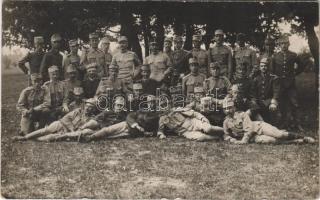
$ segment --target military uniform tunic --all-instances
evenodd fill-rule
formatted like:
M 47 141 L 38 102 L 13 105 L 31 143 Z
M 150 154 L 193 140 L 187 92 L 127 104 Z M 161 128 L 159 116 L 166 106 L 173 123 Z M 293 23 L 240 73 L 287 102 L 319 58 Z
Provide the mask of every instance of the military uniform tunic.
M 152 54 L 145 58 L 145 64 L 148 64 L 150 67 L 150 78 L 159 82 L 165 79 L 167 77 L 164 77 L 164 72 L 170 67 L 172 67 L 172 64 L 170 58 L 164 53 L 160 52 L 156 54 L 157 55 Z
M 208 52 L 202 49 L 197 49 L 193 48 L 191 52 L 192 53 L 192 57 L 197 59 L 197 60 L 199 64 L 199 69 L 200 73 L 201 73 L 207 76 L 208 72 Z
M 108 94 L 107 89 L 110 89 L 111 94 L 110 92 L 111 98 L 113 95 L 120 94 L 124 94 L 126 90 L 126 88 L 125 84 L 122 80 L 118 79 L 113 80 L 110 78 L 102 78 L 96 91 L 96 96 L 98 96 L 102 94 Z
M 216 96 L 216 92 L 218 96 L 219 97 L 215 97 L 217 98 L 221 97 L 222 98 L 227 95 L 228 90 L 230 89 L 231 85 L 230 81 L 225 77 L 224 76 L 220 77 L 222 76 L 216 78 L 214 77 L 210 77 L 204 81 L 204 89 L 207 94 L 211 94 L 215 96 Z
M 64 76 L 64 75 L 62 67 L 63 57 L 58 51 L 54 51 L 52 48 L 51 50 L 44 54 L 41 64 L 40 68 L 40 72 L 42 76 L 44 82 L 49 81 L 49 77 L 48 68 L 52 66 L 53 65 L 57 66 L 59 69 L 60 75 L 60 79 L 63 80 Z
M 66 98 L 66 102 L 64 102 L 68 104 L 71 103 L 73 100 L 73 91 L 75 87 L 81 87 L 82 84 L 81 81 L 77 80 L 72 81 L 69 79 L 63 81 L 65 85 L 66 91 L 67 92 L 66 95 L 68 95 L 64 98 Z
M 179 50 L 175 50 L 172 52 L 173 64 L 174 69 L 177 70 L 178 73 L 187 73 L 188 71 L 188 59 L 192 56 L 190 52 L 189 52 L 185 50 L 181 49 Z
M 239 47 L 235 50 L 234 54 L 235 62 L 235 70 L 234 79 L 236 79 L 241 76 L 241 71 L 243 70 L 239 70 L 239 66 L 240 67 L 246 66 L 247 77 L 250 77 L 252 74 L 253 70 L 257 65 L 257 60 L 256 53 L 248 47 Z M 243 64 L 245 65 L 242 65 Z
M 24 71 L 25 74 L 27 74 L 29 70 L 29 74 L 38 73 L 40 72 L 40 67 L 44 54 L 44 52 L 42 51 L 40 52 L 33 52 L 29 53 L 21 60 L 18 63 L 19 68 Z M 25 63 L 29 63 L 30 69 L 27 69 L 27 66 L 26 68 Z
M 84 92 L 84 97 L 88 99 L 89 98 L 93 98 L 96 93 L 98 87 L 100 82 L 100 79 L 99 78 L 91 79 L 89 77 L 85 77 L 82 83 L 82 85 Z
M 50 106 L 51 102 L 50 96 L 48 90 L 44 87 L 38 88 L 40 89 L 36 89 L 33 87 L 28 87 L 22 91 L 19 98 L 17 105 L 17 110 L 21 112 L 22 114 L 20 125 L 21 127 L 21 131 L 25 134 L 30 133 L 34 128 L 34 122 L 39 121 L 39 128 L 42 128 L 45 124 L 45 119 L 44 121 L 45 113 Z M 24 113 L 32 108 L 36 110 L 31 113 L 31 115 L 25 115 Z
M 65 85 L 65 82 L 63 81 L 51 82 L 53 81 L 49 81 L 45 83 L 44 82 L 44 86 L 48 88 L 50 94 L 51 102 L 51 108 L 54 109 L 59 107 L 62 106 L 63 103 L 66 97 L 68 91 Z
M 138 67 L 140 67 L 141 63 L 140 59 L 138 57 L 134 52 L 130 51 L 122 52 L 120 51 L 114 55 L 111 63 L 119 66 L 119 69 L 118 78 L 123 80 L 126 82 L 131 82 L 133 77 L 135 74 Z
M 205 76 L 202 74 L 198 74 L 196 75 L 191 73 L 187 75 L 182 79 L 182 89 L 184 94 L 188 95 L 194 93 L 194 87 L 202 87 L 203 85 L 204 79 L 205 81 Z
M 213 62 L 218 62 L 220 65 L 220 71 L 221 75 L 225 76 L 229 78 L 229 81 L 232 77 L 232 55 L 231 51 L 227 46 L 223 45 L 221 46 L 216 46 L 209 50 L 208 55 L 209 53 L 208 61 L 208 65 Z
M 98 67 L 97 66 L 97 71 L 100 77 L 106 75 L 105 62 L 105 55 L 103 51 L 99 49 L 97 49 L 89 48 L 88 50 L 84 50 L 82 54 L 81 55 L 80 61 L 80 65 L 86 65 L 92 63 L 97 63 Z

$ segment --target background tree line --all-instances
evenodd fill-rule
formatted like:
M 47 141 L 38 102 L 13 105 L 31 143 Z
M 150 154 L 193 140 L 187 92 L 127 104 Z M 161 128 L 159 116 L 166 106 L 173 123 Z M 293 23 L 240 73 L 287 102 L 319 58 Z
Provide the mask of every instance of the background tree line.
M 176 34 L 185 36 L 184 48 L 189 51 L 192 47 L 192 35 L 196 33 L 202 33 L 205 46 L 208 50 L 215 29 L 220 28 L 226 32 L 226 41 L 234 46 L 237 33 L 241 32 L 247 35 L 246 40 L 252 45 L 260 49 L 267 34 L 272 34 L 276 39 L 279 35 L 280 31 L 277 25 L 284 20 L 290 21 L 292 28 L 292 33 L 296 33 L 306 37 L 315 63 L 315 70 L 318 74 L 319 58 L 319 41 L 313 28 L 318 25 L 318 2 L 235 2 L 231 3 L 217 2 L 105 2 L 89 1 L 85 2 L 47 1 L 5 1 L 2 8 L 3 18 L 2 45 L 20 45 L 28 48 L 32 47 L 33 37 L 37 35 L 44 35 L 47 46 L 49 45 L 51 33 L 60 33 L 66 41 L 70 39 L 78 38 L 85 43 L 88 41 L 88 34 L 96 30 L 102 36 L 112 27 L 116 25 L 122 25 L 119 34 L 126 35 L 129 40 L 129 47 L 142 58 L 142 49 L 139 42 L 143 40 L 145 47 L 145 55 L 149 54 L 148 44 L 150 39 L 155 37 L 159 44 L 163 44 L 164 38 L 170 29 Z M 67 41 L 63 46 L 67 50 Z

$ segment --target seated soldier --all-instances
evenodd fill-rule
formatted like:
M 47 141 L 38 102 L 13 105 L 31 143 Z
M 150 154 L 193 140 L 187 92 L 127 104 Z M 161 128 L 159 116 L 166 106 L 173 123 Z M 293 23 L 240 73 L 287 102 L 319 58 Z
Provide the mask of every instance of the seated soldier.
M 133 90 L 131 94 L 128 94 L 128 111 L 138 111 L 139 109 L 139 105 L 142 100 L 143 102 L 143 96 L 147 96 L 143 93 L 143 87 L 141 83 L 134 83 L 132 87 Z
M 69 112 L 69 109 L 67 105 L 68 105 L 74 100 L 73 98 L 73 94 L 72 94 L 75 87 L 81 87 L 81 80 L 80 82 L 77 78 L 77 70 L 71 63 L 69 66 L 68 64 L 66 71 L 66 75 L 67 79 L 63 81 L 65 85 L 66 89 L 66 99 L 64 103 L 64 106 L 65 112 Z
M 183 94 L 187 96 L 188 97 L 194 91 L 194 87 L 204 86 L 203 85 L 203 83 L 205 79 L 205 77 L 204 75 L 199 73 L 199 65 L 198 61 L 194 58 L 190 58 L 189 61 L 189 68 L 191 72 L 182 79 L 182 88 Z
M 102 78 L 96 91 L 96 97 L 98 97 L 101 95 L 105 95 L 111 98 L 113 98 L 114 95 L 119 94 L 125 94 L 130 92 L 127 88 L 127 87 L 123 80 L 119 79 L 118 80 L 118 75 L 119 67 L 116 65 L 113 64 L 109 65 L 109 77 L 104 77 Z
M 165 138 L 164 130 L 166 129 L 186 138 L 194 140 L 199 141 L 213 140 L 221 138 L 223 134 L 223 128 L 216 126 L 211 125 L 209 121 L 206 117 L 199 113 L 189 108 L 173 108 L 168 113 L 161 116 L 159 122 L 159 128 L 158 135 L 160 139 Z
M 86 99 L 93 98 L 96 93 L 98 86 L 100 82 L 99 75 L 98 77 L 97 70 L 97 64 L 95 63 L 91 63 L 86 66 L 86 69 L 87 73 L 82 83 L 82 86 L 84 90 L 84 96 Z
M 17 136 L 12 139 L 15 140 L 23 140 L 36 139 L 40 141 L 50 141 L 54 140 L 59 136 L 66 133 L 71 132 L 78 130 L 78 129 L 92 118 L 95 111 L 96 103 L 95 105 L 95 100 L 91 99 L 87 99 L 82 107 L 70 112 L 64 116 L 64 117 L 59 120 L 55 121 L 48 126 L 30 133 L 24 136 Z
M 109 138 L 117 138 L 127 136 L 131 137 L 152 136 L 158 131 L 159 119 L 158 113 L 155 112 L 155 96 L 149 95 L 150 96 L 147 100 L 148 107 L 151 108 L 153 107 L 154 112 L 150 112 L 150 110 L 143 110 L 132 112 L 127 115 L 126 121 L 121 122 L 107 127 L 105 127 L 91 135 L 85 135 L 82 140 L 88 142 L 90 141 L 104 138 L 108 139 Z
M 65 107 L 63 107 L 63 104 L 67 102 L 67 89 L 64 82 L 63 81 L 59 81 L 59 76 L 60 72 L 58 67 L 56 66 L 52 66 L 48 68 L 48 70 L 50 79 L 51 80 L 44 83 L 44 87 L 48 88 L 49 94 L 50 94 L 51 104 L 49 108 L 50 110 L 47 120 L 48 124 L 60 118 L 68 112 L 68 109 Z
M 55 139 L 58 141 L 69 139 L 75 139 L 79 140 L 86 135 L 90 135 L 94 133 L 95 130 L 99 130 L 106 127 L 122 122 L 126 120 L 127 113 L 125 107 L 125 100 L 123 97 L 119 96 L 114 98 L 116 99 L 115 100 L 113 104 L 113 109 L 112 111 L 106 110 L 103 111 L 94 117 L 84 124 L 76 131 L 66 133 L 62 135 L 57 136 Z
M 279 78 L 275 75 L 271 74 L 268 69 L 268 59 L 266 58 L 262 58 L 260 62 L 260 73 L 254 78 L 252 88 L 255 98 L 259 107 L 259 112 L 264 120 L 265 121 L 274 125 L 277 124 L 279 114 L 278 110 L 278 106 L 280 91 L 280 82 Z
M 224 134 L 224 140 L 236 144 L 245 144 L 250 142 L 261 143 L 276 143 L 285 140 L 292 142 L 300 143 L 304 142 L 311 143 L 315 143 L 314 139 L 310 137 L 306 137 L 283 130 L 280 130 L 273 126 L 265 122 L 261 121 L 252 121 L 250 118 L 250 110 L 245 112 L 237 109 L 237 102 L 229 101 L 225 101 L 223 106 L 226 117 L 223 124 Z
M 157 88 L 161 88 L 161 83 L 153 79 L 150 79 L 150 66 L 147 64 L 143 64 L 141 68 L 141 74 L 142 78 L 139 80 L 135 82 L 140 83 L 142 84 L 143 94 L 154 95 L 156 95 Z
M 48 111 L 50 104 L 50 96 L 48 91 L 45 87 L 41 87 L 42 83 L 42 78 L 40 74 L 31 74 L 30 79 L 31 77 L 31 82 L 32 86 L 26 87 L 21 93 L 17 105 L 17 110 L 21 112 L 22 116 L 21 117 L 21 123 L 20 121 L 21 129 L 18 135 L 24 135 L 29 133 L 35 130 L 35 123 L 39 121 L 39 128 L 44 127 L 45 123 L 45 117 Z
M 221 76 L 220 71 L 220 64 L 217 62 L 213 63 L 210 63 L 210 68 L 211 76 L 204 81 L 204 89 L 207 95 L 213 96 L 214 97 L 218 99 L 223 99 L 227 94 L 231 86 L 231 84 L 227 77 L 223 76 Z
M 84 92 L 82 87 L 75 87 L 73 90 L 72 97 L 73 101 L 68 105 L 68 109 L 71 111 L 75 110 L 76 109 L 81 107 L 83 103 L 84 99 Z

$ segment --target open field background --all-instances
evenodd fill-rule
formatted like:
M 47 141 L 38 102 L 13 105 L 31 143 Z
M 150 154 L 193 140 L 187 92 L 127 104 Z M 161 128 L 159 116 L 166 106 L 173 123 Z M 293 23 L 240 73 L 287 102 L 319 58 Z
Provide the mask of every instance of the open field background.
M 11 72 L 2 74 L 1 162 L 1 195 L 8 198 L 171 198 L 241 199 L 313 199 L 319 197 L 319 150 L 318 145 L 260 145 L 252 144 L 245 146 L 240 146 L 223 143 L 209 142 L 199 143 L 176 137 L 171 137 L 162 141 L 152 138 L 125 139 L 119 140 L 102 141 L 86 144 L 81 144 L 74 142 L 44 143 L 32 141 L 12 143 L 10 138 L 18 133 L 20 117 L 15 108 L 18 96 L 27 83 L 27 79 L 24 75 Z M 312 73 L 299 75 L 298 81 L 300 100 L 303 113 L 303 124 L 306 130 L 305 134 L 316 137 L 319 141 L 317 130 L 318 119 L 317 118 L 318 106 L 315 101 L 317 91 L 314 85 L 315 78 Z

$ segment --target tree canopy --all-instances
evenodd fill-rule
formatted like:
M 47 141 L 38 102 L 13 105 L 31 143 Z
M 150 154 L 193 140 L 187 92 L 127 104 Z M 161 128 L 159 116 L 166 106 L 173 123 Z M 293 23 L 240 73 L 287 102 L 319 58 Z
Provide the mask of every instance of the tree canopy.
M 60 33 L 66 40 L 77 38 L 84 42 L 88 41 L 88 33 L 96 31 L 104 35 L 109 28 L 116 25 L 121 25 L 120 33 L 129 37 L 129 45 L 141 58 L 142 54 L 139 41 L 143 40 L 145 45 L 145 54 L 148 55 L 148 42 L 153 36 L 162 44 L 166 33 L 171 28 L 175 34 L 186 36 L 185 49 L 192 49 L 192 35 L 197 32 L 202 34 L 207 49 L 212 39 L 214 30 L 220 28 L 226 32 L 226 39 L 232 46 L 235 42 L 236 34 L 240 32 L 247 34 L 247 40 L 252 45 L 260 49 L 267 34 L 272 34 L 276 39 L 280 32 L 277 25 L 281 20 L 286 20 L 292 24 L 293 31 L 306 37 L 316 65 L 319 65 L 319 43 L 313 27 L 318 26 L 318 2 L 312 2 L 189 2 L 170 2 L 166 1 L 158 2 L 107 2 L 93 1 L 81 2 L 59 1 L 5 1 L 3 5 L 3 45 L 11 45 L 16 44 L 31 47 L 34 35 L 43 35 L 48 45 L 52 33 Z

